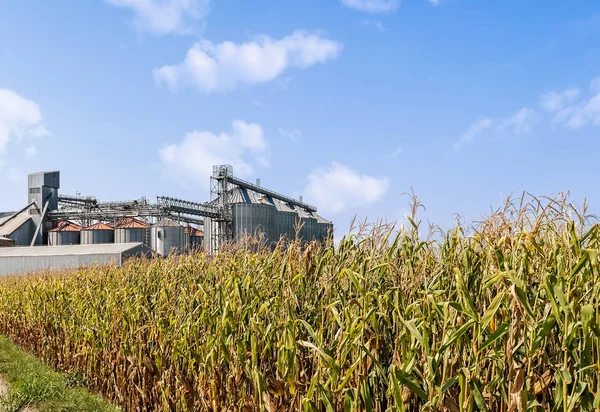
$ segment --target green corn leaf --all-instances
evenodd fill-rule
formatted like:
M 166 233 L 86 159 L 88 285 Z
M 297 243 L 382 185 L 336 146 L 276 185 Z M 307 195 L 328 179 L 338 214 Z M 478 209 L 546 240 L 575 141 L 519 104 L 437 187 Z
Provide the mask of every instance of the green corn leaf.
M 400 369 L 395 369 L 395 374 L 398 380 L 405 386 L 425 402 L 427 402 L 428 398 L 427 394 L 420 385 L 416 378 Z

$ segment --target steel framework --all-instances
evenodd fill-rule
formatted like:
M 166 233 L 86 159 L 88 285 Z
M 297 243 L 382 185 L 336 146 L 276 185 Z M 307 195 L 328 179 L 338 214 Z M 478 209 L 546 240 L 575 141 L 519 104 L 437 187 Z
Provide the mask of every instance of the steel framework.
M 211 177 L 210 186 L 211 204 L 216 207 L 218 214 L 216 217 L 211 219 L 211 228 L 210 232 L 211 236 L 210 242 L 211 254 L 216 254 L 224 243 L 233 239 L 232 208 L 230 198 L 232 188 L 228 179 L 233 177 L 233 169 L 232 165 L 217 165 L 213 167 L 213 174 Z

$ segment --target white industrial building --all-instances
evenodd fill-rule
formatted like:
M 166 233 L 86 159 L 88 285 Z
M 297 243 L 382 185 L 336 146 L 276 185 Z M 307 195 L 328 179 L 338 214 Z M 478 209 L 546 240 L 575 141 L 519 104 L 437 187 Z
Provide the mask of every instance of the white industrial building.
M 151 256 L 153 251 L 141 243 L 125 243 L 120 244 L 75 245 L 63 246 L 41 246 L 19 247 L 0 247 L 0 276 L 33 273 L 44 270 L 74 269 L 92 265 L 122 265 L 126 259 L 132 257 Z

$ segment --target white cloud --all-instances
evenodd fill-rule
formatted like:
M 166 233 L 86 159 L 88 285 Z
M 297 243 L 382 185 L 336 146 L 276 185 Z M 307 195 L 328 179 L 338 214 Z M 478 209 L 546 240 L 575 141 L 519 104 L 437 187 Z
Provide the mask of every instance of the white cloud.
M 554 114 L 554 121 L 570 129 L 578 129 L 587 126 L 600 126 L 600 77 L 593 79 L 590 83 L 588 97 L 583 98 L 579 98 L 581 93 L 580 89 L 568 89 L 561 91 L 552 91 L 542 96 L 542 107 Z
M 563 109 L 566 106 L 572 103 L 579 96 L 581 91 L 577 88 L 570 88 L 562 91 L 552 91 L 542 95 L 540 104 L 543 109 L 549 112 L 556 112 Z
M 13 91 L 5 89 L 0 89 L 0 155 L 6 152 L 8 143 L 11 139 L 15 139 L 19 140 L 25 137 L 42 137 L 50 134 L 46 128 L 42 124 L 42 116 L 38 105 L 34 102 L 26 99 Z
M 265 156 L 267 145 L 261 125 L 235 120 L 232 124 L 232 131 L 216 134 L 206 131 L 195 131 L 188 133 L 180 143 L 167 145 L 159 150 L 159 157 L 166 174 L 204 188 L 208 187 L 209 177 L 212 173 L 212 166 L 220 164 L 233 164 L 235 174 L 242 177 L 246 177 L 252 174 L 255 164 L 269 166 Z
M 275 80 L 290 68 L 305 69 L 309 67 L 335 58 L 341 51 L 343 45 L 324 37 L 319 33 L 296 32 L 291 35 L 278 40 L 263 35 L 250 42 L 239 44 L 228 41 L 216 44 L 206 40 L 197 43 L 189 50 L 182 64 L 162 67 L 154 70 L 155 79 L 160 84 L 165 84 L 174 91 L 186 86 L 192 86 L 202 93 L 222 92 L 234 89 L 241 85 L 266 83 Z
M 397 9 L 400 4 L 400 0 L 340 0 L 346 6 L 360 11 L 372 13 L 384 13 L 393 11 Z
M 171 33 L 184 33 L 192 31 L 190 24 L 201 21 L 205 16 L 207 12 L 210 0 L 105 0 L 110 4 L 121 7 L 133 9 L 134 17 L 132 22 L 134 27 L 141 32 L 149 32 L 158 35 L 163 35 Z
M 539 119 L 538 113 L 534 110 L 527 108 L 522 108 L 514 114 L 507 118 L 502 123 L 499 127 L 499 131 L 510 129 L 514 134 L 519 135 L 529 133 L 535 124 Z
M 300 139 L 303 135 L 302 131 L 301 131 L 297 129 L 289 129 L 279 128 L 279 131 L 278 129 L 280 135 L 288 138 L 293 141 L 296 141 Z
M 380 32 L 384 32 L 386 30 L 382 22 L 378 20 L 368 19 L 361 21 L 362 25 L 366 27 L 371 27 Z
M 472 124 L 469 127 L 461 136 L 458 141 L 454 143 L 453 148 L 454 150 L 458 150 L 463 144 L 471 142 L 484 132 L 493 126 L 494 122 L 491 118 L 487 117 L 480 117 Z
M 350 208 L 363 208 L 368 207 L 382 199 L 387 192 L 389 185 L 389 178 L 377 178 L 362 174 L 340 163 L 334 162 L 327 167 L 313 171 L 308 177 L 308 183 L 304 191 L 307 201 L 317 204 L 322 212 L 335 214 Z

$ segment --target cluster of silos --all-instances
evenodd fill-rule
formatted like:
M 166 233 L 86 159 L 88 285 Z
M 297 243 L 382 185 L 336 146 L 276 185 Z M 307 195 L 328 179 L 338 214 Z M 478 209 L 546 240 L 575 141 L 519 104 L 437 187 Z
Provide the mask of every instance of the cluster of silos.
M 115 223 L 114 227 L 103 222 L 99 222 L 83 228 L 77 224 L 67 221 L 61 221 L 48 234 L 49 245 L 71 245 L 80 244 L 85 245 L 115 243 L 142 243 L 148 245 L 161 256 L 167 256 L 172 253 L 184 253 L 192 248 L 197 249 L 203 247 L 204 233 L 195 227 L 190 226 L 184 227 L 172 219 L 166 218 L 151 226 L 144 222 L 131 218 L 125 218 Z
M 51 229 L 48 233 L 48 245 L 52 246 L 75 245 L 80 244 L 81 238 L 81 233 L 82 227 L 74 223 L 67 221 L 61 221 L 55 228 Z
M 283 237 L 289 240 L 295 239 L 298 227 L 300 227 L 298 234 L 301 240 L 306 241 L 319 240 L 323 241 L 330 237 L 333 227 L 332 223 L 313 212 L 308 211 L 302 208 L 268 196 L 250 191 L 245 188 L 238 187 L 233 190 L 231 196 L 233 240 L 240 239 L 246 236 L 263 236 L 267 243 L 276 243 Z

